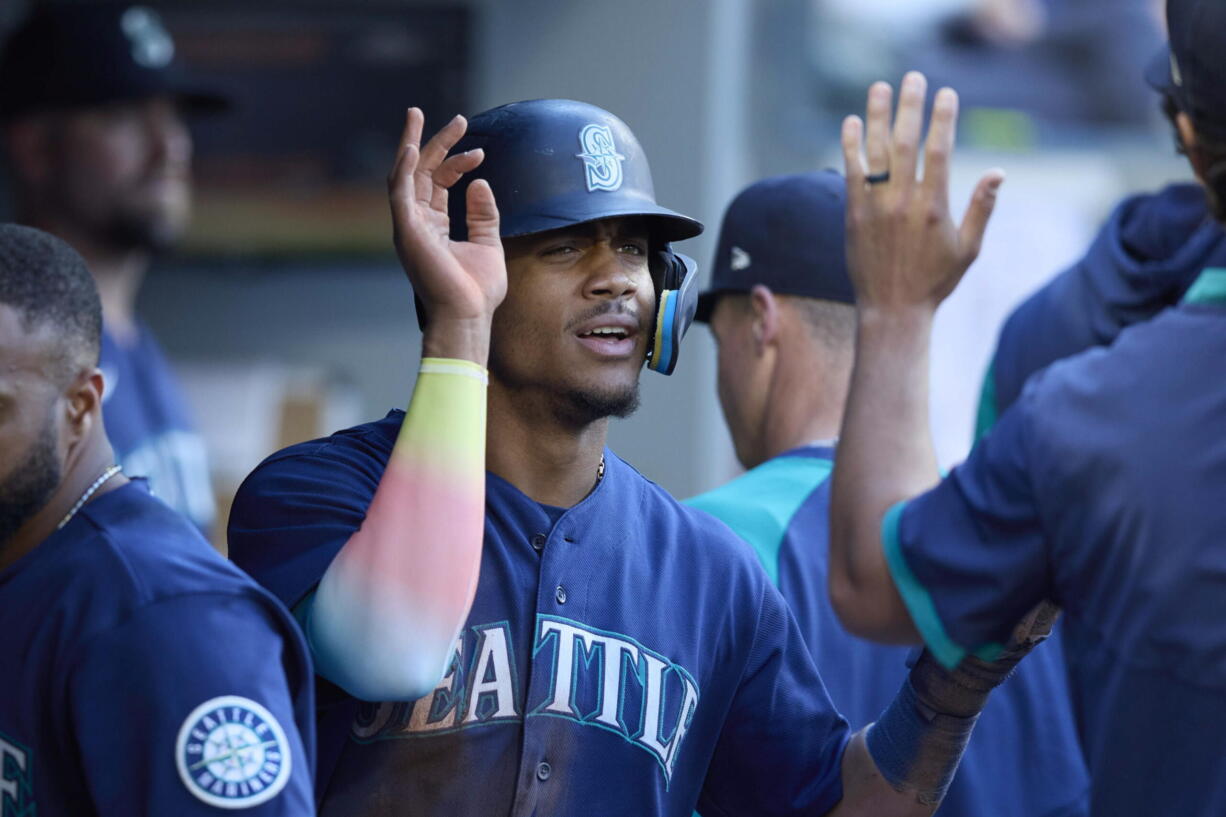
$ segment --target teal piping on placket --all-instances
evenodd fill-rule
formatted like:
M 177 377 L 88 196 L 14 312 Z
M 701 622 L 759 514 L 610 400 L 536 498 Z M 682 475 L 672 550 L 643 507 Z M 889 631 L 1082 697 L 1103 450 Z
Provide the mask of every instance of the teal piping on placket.
M 1198 277 L 1184 297 L 1184 303 L 1199 304 L 1226 305 L 1226 268 L 1206 268 Z

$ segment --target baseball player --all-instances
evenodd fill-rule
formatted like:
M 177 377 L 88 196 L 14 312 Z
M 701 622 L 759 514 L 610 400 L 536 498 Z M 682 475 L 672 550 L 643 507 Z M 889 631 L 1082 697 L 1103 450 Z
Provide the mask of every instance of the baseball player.
M 985 695 L 1023 651 L 960 685 L 924 661 L 875 728 L 854 735 L 832 707 L 793 618 L 756 560 L 728 529 L 708 515 L 682 506 L 604 447 L 608 419 L 635 409 L 641 366 L 670 373 L 695 307 L 693 263 L 671 251 L 669 242 L 697 235 L 701 224 L 656 204 L 645 154 L 626 125 L 603 109 L 567 100 L 535 100 L 451 120 L 423 147 L 421 111 L 410 109 L 398 161 L 389 180 L 396 244 L 424 314 L 423 357 L 408 411 L 273 454 L 240 487 L 229 525 L 230 552 L 302 620 L 321 676 L 320 810 L 326 815 L 689 814 L 696 804 L 705 815 L 929 814 L 939 800 Z
M 115 463 L 101 417 L 103 378 L 97 367 L 101 326 L 100 298 L 81 258 L 61 240 L 31 228 L 0 224 L 0 668 L 0 816 L 46 815 L 217 815 L 221 810 L 264 815 L 313 815 L 311 780 L 314 745 L 312 673 L 307 649 L 289 614 L 268 594 L 216 553 L 185 519 L 150 494 L 142 479 L 127 479 Z
M 1171 185 L 1157 192 L 1130 196 L 1115 209 L 1085 256 L 1015 308 L 1002 328 L 993 360 L 984 381 L 975 436 L 980 437 L 1019 396 L 1028 377 L 1051 363 L 1093 347 L 1110 345 L 1124 328 L 1147 319 L 1180 301 L 1205 267 L 1226 266 L 1226 233 L 1208 211 L 1205 187 L 1195 182 Z M 1186 100 L 1171 78 L 1169 49 L 1164 48 L 1147 68 L 1146 79 L 1161 94 L 1163 110 L 1174 126 Z M 1176 144 L 1181 143 L 1176 126 Z
M 860 157 L 862 123 L 853 117 L 843 128 L 848 180 L 849 260 L 860 312 L 856 362 L 833 480 L 830 591 L 842 620 L 859 635 L 890 640 L 923 639 L 942 662 L 952 666 L 971 653 L 990 656 L 1018 617 L 1047 597 L 1065 607 L 1066 653 L 1092 780 L 1092 813 L 1104 815 L 1226 814 L 1226 755 L 1220 749 L 1226 718 L 1226 637 L 1220 624 L 1226 590 L 1226 560 L 1220 541 L 1226 510 L 1217 498 L 1226 486 L 1226 450 L 1220 430 L 1226 420 L 1226 394 L 1220 386 L 1221 361 L 1226 358 L 1226 272 L 1208 266 L 1176 307 L 1120 333 L 1113 344 L 1057 362 L 1036 375 L 960 468 L 938 481 L 926 424 L 926 360 L 932 311 L 954 286 L 976 252 L 1001 175 L 990 172 L 981 183 L 961 228 L 949 219 L 946 176 L 957 104 L 952 91 L 938 92 L 926 147 L 924 179 L 915 181 L 925 82 L 914 75 L 904 80 L 893 135 L 889 133 L 890 88 L 880 84 L 869 91 L 865 166 Z M 1222 168 L 1226 166 L 1226 70 L 1219 45 L 1226 6 L 1202 0 L 1169 0 L 1170 76 L 1185 102 L 1175 120 L 1188 157 L 1219 222 L 1226 216 Z
M 107 381 L 103 411 L 118 460 L 130 475 L 148 477 L 151 490 L 208 534 L 215 511 L 204 445 L 187 402 L 156 338 L 135 312 L 137 293 L 155 255 L 173 246 L 186 227 L 190 213 L 192 140 L 184 118 L 217 111 L 226 104 L 219 96 L 196 88 L 174 61 L 175 45 L 156 13 L 145 5 L 65 2 L 32 3 L 33 11 L 9 38 L 0 59 L 0 129 L 11 178 L 17 221 L 62 237 L 83 256 L 100 289 L 104 313 L 101 366 Z
M 854 294 L 845 263 L 845 185 L 841 174 L 828 171 L 772 177 L 749 186 L 734 199 L 723 218 L 710 289 L 699 296 L 698 321 L 708 322 L 718 347 L 718 396 L 745 475 L 686 503 L 719 517 L 749 544 L 792 609 L 836 707 L 855 729 L 874 721 L 891 701 L 907 673 L 907 648 L 873 644 L 847 634 L 838 622 L 826 591 L 830 481 L 854 350 L 855 328 Z M 1057 643 L 1039 649 L 986 705 L 939 815 L 1034 817 L 1087 813 L 1088 778 L 1074 728 L 1066 671 Z

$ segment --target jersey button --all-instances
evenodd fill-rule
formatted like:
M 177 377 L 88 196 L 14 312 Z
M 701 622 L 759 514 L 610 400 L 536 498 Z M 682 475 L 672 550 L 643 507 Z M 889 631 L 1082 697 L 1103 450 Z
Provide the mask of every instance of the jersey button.
M 543 550 L 547 539 L 546 534 L 538 533 L 532 536 L 531 543 L 533 548 L 539 552 Z
M 555 597 L 559 605 L 560 604 L 565 604 L 567 600 L 567 593 L 563 585 L 558 585 L 555 592 Z
M 550 778 L 552 771 L 550 764 L 543 761 L 537 764 L 536 775 L 538 779 L 543 782 L 548 780 Z

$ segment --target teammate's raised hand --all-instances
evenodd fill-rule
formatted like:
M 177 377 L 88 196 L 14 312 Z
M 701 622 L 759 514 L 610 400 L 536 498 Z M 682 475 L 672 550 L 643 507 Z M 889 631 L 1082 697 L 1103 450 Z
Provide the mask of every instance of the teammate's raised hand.
M 881 81 L 869 89 L 865 122 L 853 115 L 843 122 L 842 139 L 847 181 L 847 245 L 849 269 L 861 307 L 935 307 L 951 292 L 978 253 L 1003 175 L 999 170 L 988 171 L 979 182 L 961 225 L 955 225 L 950 215 L 948 187 L 958 110 L 958 97 L 952 89 L 942 88 L 936 96 L 924 151 L 923 180 L 917 178 L 927 84 L 923 75 L 913 71 L 903 79 L 896 116 L 891 129 L 892 87 Z
M 470 358 L 484 364 L 488 345 L 488 329 L 494 311 L 506 295 L 507 277 L 499 231 L 499 215 L 492 190 L 485 180 L 477 180 L 468 186 L 466 196 L 467 242 L 452 241 L 449 236 L 448 191 L 463 175 L 479 165 L 485 156 L 480 148 L 448 157 L 447 153 L 463 135 L 468 123 L 458 115 L 421 147 L 424 115 L 417 107 L 409 108 L 397 158 L 388 180 L 396 251 L 418 297 L 425 303 L 429 322 L 426 339 L 427 355 Z

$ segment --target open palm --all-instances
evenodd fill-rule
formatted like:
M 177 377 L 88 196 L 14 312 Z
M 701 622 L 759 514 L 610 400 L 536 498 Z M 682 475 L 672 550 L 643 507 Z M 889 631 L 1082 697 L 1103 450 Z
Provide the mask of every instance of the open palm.
M 460 242 L 449 239 L 448 190 L 466 173 L 479 166 L 485 155 L 478 149 L 448 157 L 447 153 L 465 133 L 467 122 L 457 115 L 421 148 L 420 143 L 425 117 L 419 108 L 409 108 L 396 162 L 388 179 L 396 251 L 418 297 L 425 303 L 429 320 L 488 321 L 506 294 L 507 277 L 499 231 L 499 216 L 493 193 L 485 180 L 475 180 L 467 189 L 466 201 L 467 241 Z
M 905 77 L 900 93 L 897 114 L 891 129 L 892 88 L 882 81 L 869 88 L 865 122 L 854 116 L 845 119 L 842 135 L 847 185 L 847 250 L 850 274 L 861 306 L 901 307 L 919 305 L 933 309 L 952 292 L 964 273 L 977 256 L 1004 172 L 991 170 L 981 178 L 961 223 L 955 223 L 949 209 L 949 176 L 958 112 L 958 97 L 952 89 L 943 89 L 936 94 L 926 143 L 921 146 L 927 84 L 923 75 L 913 71 Z M 923 148 L 924 170 L 922 179 L 917 179 L 917 163 Z

